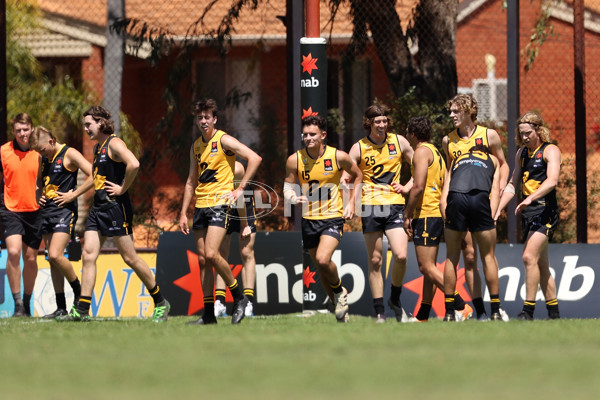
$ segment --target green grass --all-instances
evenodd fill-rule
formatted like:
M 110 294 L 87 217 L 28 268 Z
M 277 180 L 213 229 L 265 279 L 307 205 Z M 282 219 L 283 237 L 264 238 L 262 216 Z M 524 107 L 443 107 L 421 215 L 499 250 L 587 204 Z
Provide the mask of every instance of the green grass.
M 386 324 L 376 325 L 371 318 L 352 316 L 349 324 L 338 324 L 330 314 L 303 318 L 293 315 L 245 319 L 239 326 L 232 326 L 228 319 L 220 319 L 216 326 L 186 326 L 192 318 L 174 317 L 164 324 L 157 325 L 148 320 L 97 320 L 87 323 L 59 323 L 37 319 L 6 319 L 0 321 L 0 391 L 2 399 L 178 399 L 314 399 L 344 398 L 373 400 L 382 398 L 433 399 L 596 399 L 600 390 L 597 367 L 600 356 L 600 320 L 570 320 L 498 323 L 488 322 L 444 323 L 435 319 L 425 324 L 399 324 L 389 318 Z

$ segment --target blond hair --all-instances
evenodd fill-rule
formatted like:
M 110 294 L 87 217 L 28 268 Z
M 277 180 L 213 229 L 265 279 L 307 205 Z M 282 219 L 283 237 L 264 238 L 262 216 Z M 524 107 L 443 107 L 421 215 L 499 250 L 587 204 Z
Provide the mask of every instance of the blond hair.
M 545 124 L 541 116 L 537 113 L 533 111 L 529 111 L 524 114 L 517 120 L 516 137 L 516 142 L 518 146 L 522 146 L 525 144 L 523 141 L 519 132 L 519 124 L 529 124 L 536 132 L 540 138 L 543 143 L 551 143 L 550 134 L 550 130 Z
M 37 146 L 39 141 L 39 137 L 41 133 L 48 135 L 48 137 L 55 140 L 56 142 L 56 138 L 49 130 L 42 126 L 38 126 L 33 129 L 33 130 L 29 138 L 29 142 L 30 148 L 35 149 Z

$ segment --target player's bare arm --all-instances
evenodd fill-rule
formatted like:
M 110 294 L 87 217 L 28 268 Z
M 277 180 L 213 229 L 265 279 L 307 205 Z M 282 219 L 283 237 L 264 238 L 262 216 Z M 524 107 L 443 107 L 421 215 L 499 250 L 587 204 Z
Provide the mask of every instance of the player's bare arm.
M 397 138 L 399 143 L 402 156 L 406 162 L 410 164 L 412 162 L 414 151 L 405 137 L 397 134 Z M 391 185 L 395 192 L 407 197 L 412 188 L 413 182 L 413 177 L 404 185 L 400 184 L 400 182 L 392 182 Z
M 490 203 L 491 215 L 493 219 L 497 212 L 499 204 L 500 194 L 500 184 L 499 182 L 500 178 L 500 174 L 499 161 L 495 156 L 491 155 L 491 158 L 494 164 L 494 169 L 495 167 L 494 173 L 490 195 Z
M 362 173 L 356 164 L 347 153 L 337 150 L 336 155 L 338 164 L 341 169 L 349 174 L 351 178 L 348 188 L 348 197 L 349 201 L 344 206 L 344 219 L 350 219 L 354 217 L 357 198 L 360 198 L 361 193 L 360 189 L 363 177 Z
M 489 127 L 487 131 L 488 139 L 488 143 L 492 154 L 498 159 L 500 172 L 499 179 L 499 183 L 500 193 L 502 193 L 507 183 L 509 177 L 510 171 L 502 147 L 500 136 L 494 129 L 489 129 Z
M 301 192 L 296 193 L 297 181 L 298 172 L 297 167 L 297 152 L 288 157 L 286 164 L 286 176 L 284 180 L 284 187 L 283 192 L 285 200 L 291 204 L 296 205 L 305 203 L 309 202 L 306 196 L 301 195 Z
M 234 153 L 238 156 L 247 161 L 247 167 L 244 175 L 240 181 L 238 187 L 230 194 L 225 196 L 232 202 L 235 202 L 237 199 L 243 192 L 249 182 L 255 175 L 262 161 L 261 157 L 248 147 L 230 135 L 224 135 L 221 139 L 221 145 L 223 149 Z
M 421 146 L 414 151 L 414 156 L 412 160 L 412 164 L 414 168 L 413 183 L 404 212 L 404 228 L 408 235 L 412 237 L 412 217 L 419 199 L 422 197 L 426 184 L 428 169 L 433 161 L 433 154 L 429 148 Z
M 348 154 L 353 161 L 358 165 L 360 164 L 360 146 L 358 142 L 351 147 L 351 148 Z M 351 177 L 349 173 L 343 170 L 342 175 L 340 182 L 343 186 L 348 186 L 351 180 Z
M 106 192 L 111 196 L 120 196 L 127 192 L 127 191 L 134 181 L 140 166 L 139 161 L 131 151 L 127 147 L 125 143 L 119 138 L 114 138 L 109 142 L 108 149 L 108 153 L 110 158 L 117 162 L 123 162 L 126 166 L 124 179 L 120 186 L 116 183 L 107 181 L 105 185 Z
M 61 207 L 73 201 L 78 197 L 92 188 L 93 188 L 92 167 L 91 163 L 77 150 L 73 148 L 69 148 L 66 153 L 64 161 L 66 169 L 73 171 L 78 169 L 82 171 L 87 177 L 83 184 L 75 189 L 68 192 L 56 192 L 57 196 L 54 200 L 57 205 Z
M 182 206 L 180 213 L 179 223 L 179 227 L 181 232 L 187 235 L 190 231 L 188 221 L 187 214 L 191 201 L 193 197 L 195 188 L 198 180 L 198 168 L 193 149 L 193 144 L 190 149 L 190 153 L 189 157 L 190 161 L 188 177 L 185 184 L 184 188 Z
M 515 158 L 515 167 L 512 175 L 503 192 L 501 193 L 498 208 L 494 217 L 494 220 L 498 220 L 502 211 L 515 196 L 516 191 L 515 189 L 517 184 L 520 184 L 521 180 L 521 172 L 520 159 L 523 148 L 522 148 L 517 151 Z

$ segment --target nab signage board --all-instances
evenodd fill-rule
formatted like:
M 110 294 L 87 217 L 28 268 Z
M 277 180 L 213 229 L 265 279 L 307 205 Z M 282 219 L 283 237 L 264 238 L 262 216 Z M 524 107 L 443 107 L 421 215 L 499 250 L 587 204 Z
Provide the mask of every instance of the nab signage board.
M 254 312 L 258 315 L 265 315 L 325 309 L 325 296 L 310 257 L 302 251 L 300 232 L 259 232 L 256 239 L 255 252 L 257 274 Z M 596 256 L 600 250 L 600 245 L 552 244 L 549 248 L 551 270 L 556 279 L 557 293 L 561 315 L 568 318 L 599 318 L 600 290 L 597 277 L 600 273 L 600 262 Z M 166 296 L 173 304 L 172 315 L 193 315 L 201 312 L 203 308 L 198 262 L 192 236 L 172 232 L 162 234 L 159 243 L 157 258 L 157 280 Z M 368 272 L 366 251 L 362 234 L 357 232 L 346 232 L 333 256 L 343 284 L 349 291 L 350 314 L 373 316 L 372 298 L 368 282 Z M 518 315 L 522 307 L 525 294 L 525 275 L 521 257 L 523 245 L 498 244 L 496 250 L 499 265 L 500 295 L 503 307 L 512 316 Z M 401 298 L 404 309 L 410 314 L 416 314 L 422 295 L 423 278 L 418 269 L 413 244 L 409 242 L 407 266 Z M 384 301 L 390 296 L 392 257 L 384 239 L 384 259 L 381 273 L 384 280 Z M 234 235 L 232 242 L 230 262 L 234 275 L 238 276 L 241 268 L 237 239 Z M 442 291 L 437 290 L 432 307 L 431 318 L 444 316 L 444 297 Z M 472 298 L 466 288 L 463 266 L 459 264 L 457 275 L 457 290 L 467 302 Z M 546 318 L 546 312 L 542 294 L 538 291 L 535 318 Z M 445 256 L 445 244 L 441 243 L 438 255 L 438 268 L 442 269 Z M 489 313 L 489 292 L 484 288 L 484 302 Z M 387 316 L 393 318 L 393 313 L 385 307 Z M 233 300 L 228 292 L 228 303 Z M 483 268 L 479 265 L 480 274 Z

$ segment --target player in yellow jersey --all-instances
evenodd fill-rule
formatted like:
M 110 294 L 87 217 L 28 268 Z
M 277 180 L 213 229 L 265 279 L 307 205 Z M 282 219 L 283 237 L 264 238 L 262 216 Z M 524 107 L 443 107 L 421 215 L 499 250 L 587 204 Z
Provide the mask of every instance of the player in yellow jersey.
M 525 243 L 522 257 L 525 267 L 526 297 L 522 311 L 516 318 L 520 320 L 533 320 L 538 284 L 544 293 L 549 319 L 560 319 L 555 280 L 551 274 L 548 253 L 548 244 L 558 223 L 559 215 L 556 192 L 561 163 L 561 153 L 558 147 L 550 143 L 550 132 L 539 114 L 529 111 L 519 118 L 516 139 L 517 143 L 520 147 L 516 154 L 514 171 L 501 199 L 496 218 L 497 219 L 501 211 L 515 195 L 515 186 L 521 184 L 524 199 L 517 205 L 515 213 L 521 212 L 523 234 Z
M 444 223 L 440 209 L 440 204 L 446 168 L 443 158 L 439 150 L 429 142 L 432 134 L 431 123 L 427 117 L 412 117 L 407 124 L 407 139 L 414 150 L 411 166 L 412 166 L 413 185 L 409 194 L 405 210 L 404 228 L 408 235 L 413 238 L 418 266 L 424 277 L 423 283 L 422 300 L 417 315 L 409 320 L 423 322 L 428 320 L 436 288 L 443 290 L 443 274 L 437 267 L 436 261 L 438 253 L 439 243 L 442 236 Z M 458 306 L 462 299 L 457 298 Z
M 355 209 L 354 188 L 362 183 L 362 173 L 347 153 L 325 144 L 326 132 L 326 120 L 319 116 L 311 116 L 302 120 L 302 135 L 305 148 L 290 155 L 286 163 L 286 177 L 284 183 L 284 197 L 286 202 L 302 206 L 302 236 L 303 246 L 308 252 L 316 265 L 324 287 L 334 304 L 336 319 L 340 322 L 346 322 L 348 318 L 347 290 L 343 287 L 335 264 L 331 258 L 342 237 L 344 220 L 353 218 Z M 343 170 L 351 176 L 348 202 L 344 205 L 340 190 L 340 181 Z M 300 190 L 296 191 L 296 182 L 300 182 Z
M 226 234 L 230 206 L 241 196 L 255 174 L 262 160 L 256 153 L 233 137 L 216 128 L 218 108 L 216 103 L 212 98 L 194 102 L 193 109 L 195 124 L 202 135 L 191 145 L 189 173 L 185 186 L 179 222 L 179 229 L 186 235 L 190 232 L 187 214 L 192 198 L 196 196 L 194 217 L 192 229 L 197 248 L 204 299 L 204 312 L 202 317 L 190 323 L 204 325 L 217 323 L 214 313 L 214 269 L 223 279 L 230 290 L 234 299 L 234 303 L 231 323 L 237 325 L 244 317 L 244 311 L 248 301 L 233 274 L 228 263 L 222 256 L 219 251 Z M 234 168 L 236 155 L 247 161 L 247 168 L 237 188 L 234 188 Z
M 447 105 L 451 118 L 456 129 L 443 138 L 442 146 L 446 156 L 446 165 L 448 169 L 455 158 L 469 151 L 473 146 L 480 144 L 488 147 L 499 162 L 499 176 L 500 194 L 503 191 L 509 176 L 509 168 L 505 158 L 499 134 L 493 129 L 484 127 L 476 124 L 478 109 L 477 100 L 470 94 L 459 94 L 449 100 Z M 464 239 L 462 246 L 463 257 L 467 287 L 471 294 L 473 303 L 478 319 L 484 321 L 488 320 L 483 303 L 481 279 L 477 267 L 477 250 L 469 231 Z M 502 318 L 508 321 L 508 315 L 501 309 Z
M 382 261 L 383 233 L 387 236 L 393 256 L 391 276 L 391 295 L 387 302 L 399 322 L 406 317 L 401 305 L 400 298 L 406 267 L 408 239 L 403 227 L 405 197 L 411 188 L 412 180 L 405 185 L 400 185 L 400 175 L 403 159 L 408 163 L 412 159 L 413 150 L 408 142 L 403 136 L 388 132 L 391 125 L 390 108 L 383 104 L 373 104 L 366 109 L 363 118 L 363 125 L 367 135 L 353 145 L 349 153 L 350 157 L 355 161 L 363 174 L 363 183 L 361 197 L 361 212 L 362 228 L 367 251 L 368 267 L 368 276 L 377 323 L 385 323 L 384 292 L 384 282 L 382 274 Z

